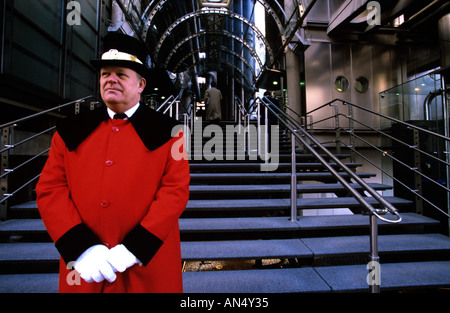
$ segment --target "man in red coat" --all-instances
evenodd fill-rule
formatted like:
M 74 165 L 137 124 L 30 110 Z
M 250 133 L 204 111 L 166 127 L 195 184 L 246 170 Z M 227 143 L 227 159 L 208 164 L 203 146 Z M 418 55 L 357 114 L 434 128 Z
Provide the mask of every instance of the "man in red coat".
M 189 169 L 187 158 L 173 155 L 172 146 L 177 140 L 184 140 L 181 128 L 176 121 L 139 103 L 141 94 L 145 88 L 148 71 L 144 64 L 146 57 L 146 48 L 132 37 L 116 34 L 108 34 L 105 38 L 103 59 L 90 61 L 100 72 L 100 87 L 102 99 L 107 106 L 68 118 L 58 124 L 46 164 L 36 187 L 38 207 L 43 221 L 61 256 L 59 287 L 60 292 L 182 292 L 181 258 L 178 219 L 185 208 L 189 197 Z

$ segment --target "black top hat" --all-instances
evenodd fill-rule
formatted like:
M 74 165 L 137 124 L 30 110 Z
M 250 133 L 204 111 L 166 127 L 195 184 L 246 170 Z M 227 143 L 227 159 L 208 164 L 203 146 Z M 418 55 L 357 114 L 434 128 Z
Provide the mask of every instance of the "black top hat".
M 148 54 L 146 46 L 136 38 L 123 34 L 110 32 L 105 36 L 103 44 L 103 50 L 104 52 L 100 60 L 90 60 L 91 63 L 98 71 L 103 67 L 111 65 L 130 68 L 145 78 L 149 77 L 149 70 L 146 65 L 147 55 Z

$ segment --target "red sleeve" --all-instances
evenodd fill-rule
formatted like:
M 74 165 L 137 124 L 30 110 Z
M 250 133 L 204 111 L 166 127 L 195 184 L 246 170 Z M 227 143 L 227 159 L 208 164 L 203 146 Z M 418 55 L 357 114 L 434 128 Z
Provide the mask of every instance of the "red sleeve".
M 37 203 L 40 214 L 50 236 L 55 243 L 56 247 L 66 263 L 74 261 L 89 247 L 100 242 L 97 236 L 84 225 L 71 199 L 66 177 L 64 155 L 67 148 L 58 133 L 55 133 L 47 162 L 44 167 L 36 187 L 37 199 Z

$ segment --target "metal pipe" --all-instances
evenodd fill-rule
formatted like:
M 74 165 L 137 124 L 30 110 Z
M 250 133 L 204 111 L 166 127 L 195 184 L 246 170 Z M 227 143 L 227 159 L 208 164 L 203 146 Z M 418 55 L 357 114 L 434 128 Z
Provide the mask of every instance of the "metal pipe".
M 0 150 L 0 153 L 2 153 L 14 148 L 15 148 L 37 137 L 51 131 L 57 127 L 55 126 L 38 133 L 26 138 L 25 139 L 21 141 L 10 145 L 6 145 L 5 148 Z
M 269 135 L 268 131 L 269 127 L 268 122 L 268 108 L 269 107 L 265 106 L 265 126 L 264 131 L 265 129 L 264 136 L 264 159 L 267 164 L 268 161 L 268 149 Z
M 278 110 L 278 114 L 274 111 L 270 105 L 262 101 L 265 106 L 278 117 L 279 121 L 292 131 L 296 137 L 330 172 L 351 194 L 368 212 L 368 213 L 376 215 L 379 219 L 389 223 L 399 223 L 402 219 L 397 210 L 392 204 L 388 202 L 376 191 L 365 182 L 319 142 L 309 134 L 292 118 L 274 105 L 272 107 Z M 303 136 L 307 138 L 311 141 L 313 146 L 317 146 L 322 150 L 338 165 L 366 191 L 393 215 L 397 216 L 397 220 L 391 220 L 381 217 L 379 213 L 374 209 L 372 205 L 367 202 L 362 195 L 349 185 L 349 183 L 309 144 L 303 138 Z M 296 131 L 283 119 L 279 117 L 282 116 L 296 127 Z M 302 132 L 302 135 L 297 134 Z
M 294 133 L 295 132 L 291 132 L 291 195 L 290 200 L 291 214 L 290 221 L 292 222 L 296 222 L 297 220 L 297 186 L 296 165 L 296 150 L 295 152 L 296 144 L 296 139 Z
M 371 293 L 380 293 L 380 288 L 381 280 L 380 261 L 378 253 L 378 234 L 377 219 L 375 215 L 371 214 L 370 217 L 370 249 L 369 273 L 370 277 L 368 282 L 369 284 L 369 288 Z
M 28 120 L 36 117 L 62 108 L 70 105 L 83 102 L 87 99 L 91 98 L 95 98 L 92 96 L 88 96 L 83 98 L 66 103 L 47 110 L 42 111 L 28 116 L 23 118 L 22 118 L 0 125 L 0 129 Z

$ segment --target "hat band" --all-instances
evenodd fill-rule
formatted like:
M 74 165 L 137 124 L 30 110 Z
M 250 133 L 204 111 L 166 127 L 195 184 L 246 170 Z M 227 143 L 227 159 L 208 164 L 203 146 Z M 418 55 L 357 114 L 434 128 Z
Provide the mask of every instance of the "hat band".
M 102 60 L 117 60 L 130 61 L 138 63 L 142 65 L 143 65 L 142 61 L 139 60 L 136 56 L 123 52 L 119 52 L 119 51 L 115 49 L 111 49 L 103 54 L 102 56 Z

